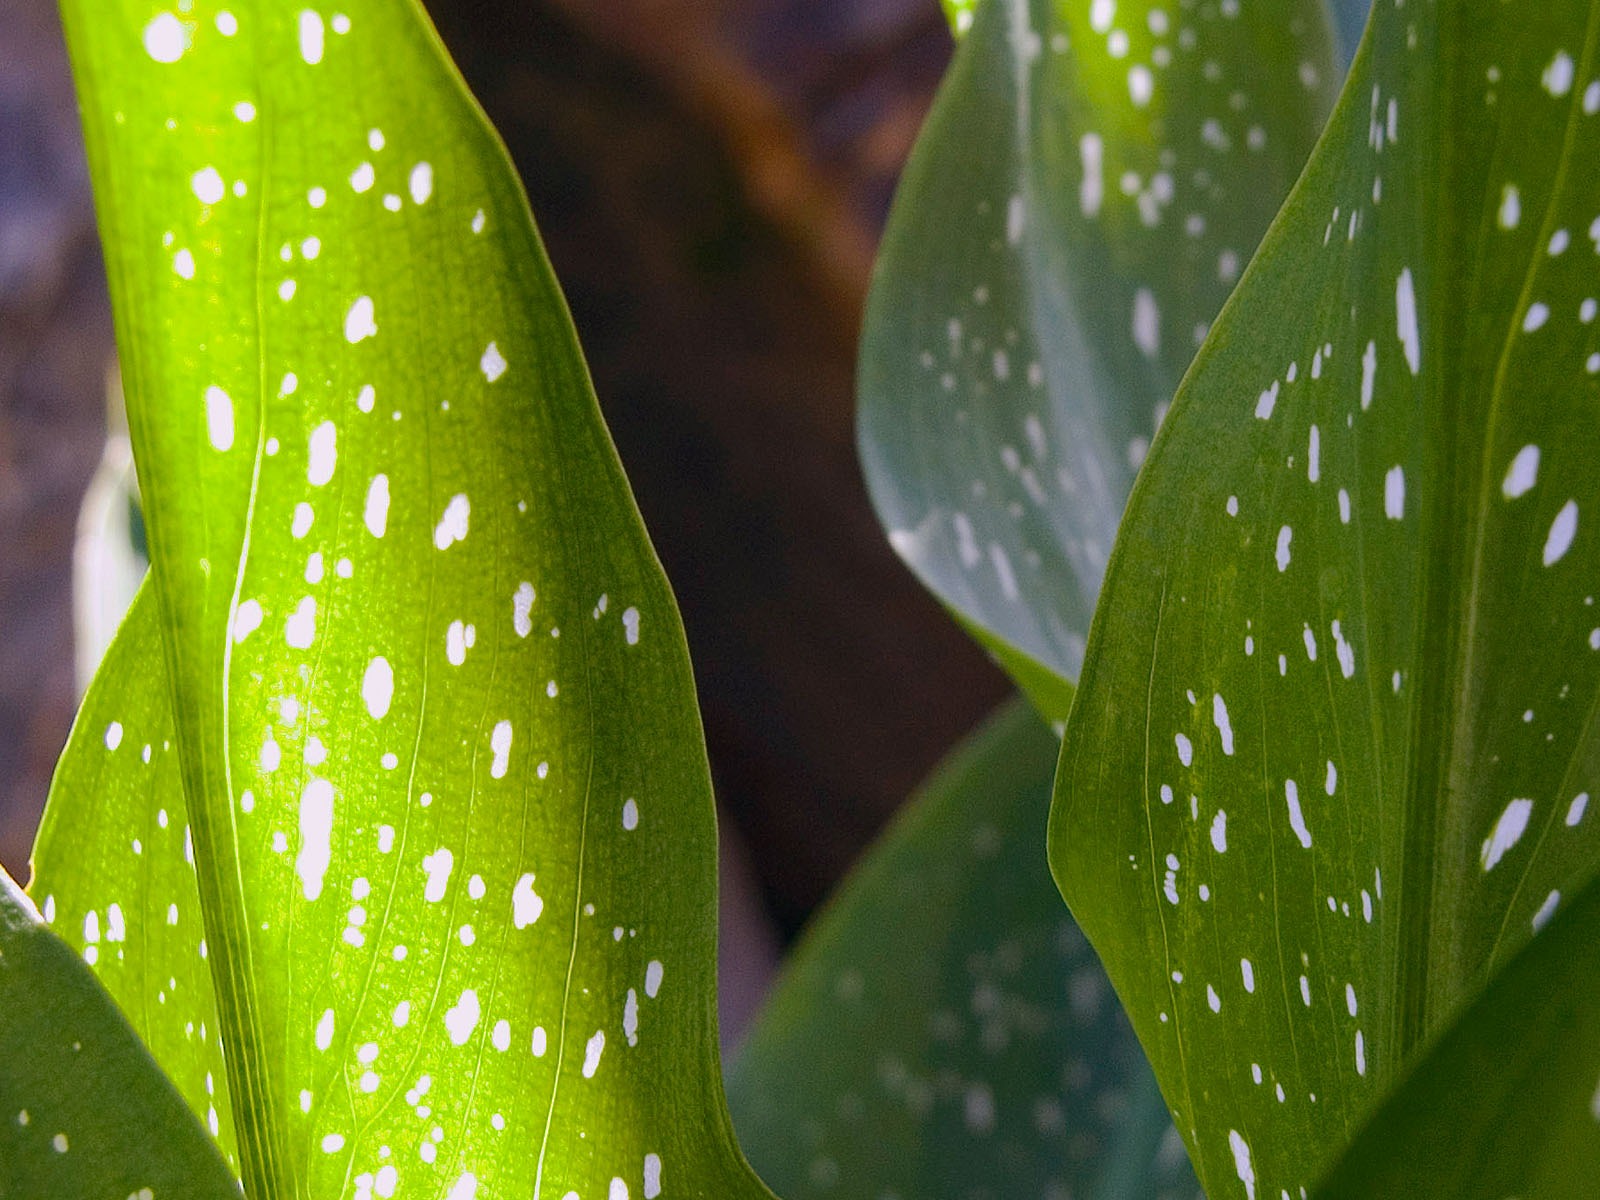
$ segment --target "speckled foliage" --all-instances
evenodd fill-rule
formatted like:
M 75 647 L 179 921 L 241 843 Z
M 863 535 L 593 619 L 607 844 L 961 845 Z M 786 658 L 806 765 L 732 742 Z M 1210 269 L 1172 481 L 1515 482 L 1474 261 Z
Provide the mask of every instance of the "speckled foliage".
M 1153 1077 L 1093 951 L 1065 912 L 1048 872 L 1042 845 L 1059 742 L 1019 698 L 960 746 L 855 872 L 799 946 L 730 1073 L 729 1096 L 741 1141 L 763 1178 L 790 1200 L 893 1196 L 1138 1197 L 1142 1200 L 1191 1200 L 1199 1190 Z
M 926 585 L 978 636 L 1051 718 L 1065 718 L 1103 574 L 1129 489 L 1178 382 L 1305 162 L 1340 81 L 1329 23 L 1320 0 L 1247 0 L 1219 5 L 1099 0 L 1000 0 L 979 6 L 901 185 L 870 301 L 860 357 L 860 448 L 874 503 L 894 545 Z
M 1410 0 L 1380 4 L 1327 135 L 1191 371 L 1136 487 L 1108 574 L 1058 775 L 1051 852 L 1058 881 L 1116 982 L 1212 1196 L 1296 1196 L 1460 1009 L 1600 866 L 1590 793 L 1599 782 L 1600 618 L 1596 612 L 1600 357 L 1595 256 L 1600 246 L 1600 5 L 1581 0 L 1522 5 Z
M 714 818 L 689 665 L 676 612 L 605 433 L 563 305 L 510 167 L 415 3 L 360 0 L 327 10 L 263 3 L 65 5 L 100 208 L 154 569 L 90 694 L 56 780 L 32 891 L 48 918 L 100 975 L 256 1197 L 577 1195 L 766 1194 L 737 1154 L 722 1101 L 714 1035 Z M 32 1194 L 80 1196 L 65 1164 Z

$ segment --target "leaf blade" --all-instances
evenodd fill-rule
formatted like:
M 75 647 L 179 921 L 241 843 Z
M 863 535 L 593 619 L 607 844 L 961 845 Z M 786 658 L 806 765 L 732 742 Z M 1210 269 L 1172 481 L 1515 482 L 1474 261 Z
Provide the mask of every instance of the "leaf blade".
M 333 12 L 270 5 L 207 15 L 67 5 L 119 322 L 175 728 L 247 1190 L 264 1197 L 394 1188 L 579 1190 L 693 1188 L 765 1196 L 737 1153 L 720 1093 L 713 1012 L 714 817 L 689 664 L 674 605 L 606 435 L 563 303 L 508 162 L 415 3 L 360 0 Z
M 1600 1137 L 1595 1112 L 1600 1066 L 1600 1022 L 1594 999 L 1600 972 L 1600 886 L 1592 883 L 1552 920 L 1548 929 L 1520 951 L 1418 1061 L 1414 1069 L 1376 1111 L 1315 1192 L 1319 1200 L 1414 1195 L 1424 1188 L 1470 1200 L 1516 1195 L 1535 1200 L 1574 1200 L 1587 1194 L 1600 1168 Z
M 1580 566 L 1593 550 L 1580 536 L 1546 550 L 1569 496 L 1588 506 L 1594 485 L 1574 462 L 1589 383 L 1581 259 L 1555 234 L 1594 198 L 1551 147 L 1589 153 L 1596 131 L 1582 98 L 1594 73 L 1595 8 L 1582 2 L 1548 6 L 1530 23 L 1447 2 L 1401 15 L 1380 5 L 1327 135 L 1188 379 L 1133 499 L 1108 584 L 1106 607 L 1073 721 L 1051 830 L 1056 877 L 1119 985 L 1209 1186 L 1223 1194 L 1304 1186 L 1326 1152 L 1356 1132 L 1368 1107 L 1444 1023 L 1595 868 L 1598 852 L 1577 800 L 1594 771 L 1588 706 L 1596 686 Z M 1543 205 L 1539 222 L 1500 219 L 1508 180 Z M 1511 465 L 1527 445 L 1546 448 L 1537 490 Z M 1545 330 L 1536 308 L 1547 299 L 1567 315 Z
M 1004 1185 L 1017 1195 L 1192 1196 L 1197 1189 L 1150 1073 L 1091 951 L 1063 911 L 1039 849 L 1059 744 L 1029 708 L 1015 700 L 956 748 L 854 872 L 794 953 L 729 1073 L 730 1102 L 747 1154 L 778 1191 L 794 1197 L 960 1194 Z
M 1190 358 L 1304 161 L 1329 105 L 1336 76 L 1326 16 L 1317 2 L 1220 17 L 1214 10 L 1171 17 L 1164 5 L 1059 5 L 1047 0 L 1006 0 L 979 7 L 903 177 L 869 301 L 859 369 L 859 446 L 873 501 L 896 549 L 930 589 L 970 627 L 1052 719 L 1064 719 L 1099 583 L 1134 472 Z
M 9 875 L 0 874 L 0 1026 L 0 1193 L 46 1200 L 71 1200 L 88 1195 L 189 1196 L 231 1200 L 237 1193 L 232 1174 L 183 1102 L 81 960 L 52 935 Z

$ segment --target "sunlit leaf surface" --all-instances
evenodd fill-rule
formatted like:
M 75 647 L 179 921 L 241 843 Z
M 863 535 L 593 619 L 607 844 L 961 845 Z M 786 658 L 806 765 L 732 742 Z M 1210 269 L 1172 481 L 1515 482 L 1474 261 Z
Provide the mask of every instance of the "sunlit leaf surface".
M 870 300 L 860 362 L 860 446 L 874 502 L 895 546 L 925 583 L 982 639 L 1050 717 L 1064 717 L 1105 565 L 1134 473 L 1183 372 L 1308 155 L 1338 83 L 1327 17 L 1316 0 L 1259 0 L 1193 5 L 1101 0 L 992 0 L 977 11 L 901 184 Z
M 0 1196 L 22 1200 L 84 1200 L 89 1197 L 141 1200 L 173 1196 L 207 1200 L 234 1200 L 238 1192 L 226 1164 L 83 962 L 46 928 L 34 908 L 6 874 L 0 872 L 0 1127 Z
M 714 819 L 688 660 L 676 611 L 608 442 L 564 308 L 505 155 L 465 92 L 417 5 L 403 0 L 357 0 L 337 6 L 66 4 L 126 371 L 129 413 L 150 535 L 154 587 L 119 639 L 59 778 L 36 893 L 119 993 L 183 1007 L 183 1022 L 140 1017 L 196 1109 L 201 1066 L 215 1077 L 219 1128 L 252 1198 L 764 1195 L 735 1149 L 721 1095 L 714 1028 Z M 178 1046 L 207 1008 L 208 971 L 216 1025 Z M 226 1070 L 205 1065 L 220 1039 Z M 177 865 L 192 847 L 195 882 Z
M 728 1093 L 743 1145 L 763 1177 L 786 1197 L 848 1198 L 968 1196 L 1144 1198 L 1197 1196 L 1197 1186 L 1151 1073 L 1093 953 L 1064 910 L 1046 867 L 1043 838 L 1058 743 L 1032 712 L 1017 701 L 956 751 L 856 872 L 807 936 L 737 1058 Z
M 1316 1200 L 1403 1200 L 1423 1196 L 1447 1196 L 1457 1200 L 1589 1200 L 1600 1177 L 1600 887 L 1593 882 L 1554 917 L 1548 930 L 1521 951 L 1451 1028 L 1417 1063 L 1415 1071 L 1377 1110 L 1315 1195 Z
M 57 934 L 82 955 L 156 1060 L 237 1169 L 234 1123 L 195 865 L 193 836 L 187 819 L 163 664 L 159 606 L 147 582 L 114 639 L 87 694 L 60 764 L 34 849 L 31 893 Z
M 1066 897 L 1108 965 L 1213 1197 L 1298 1195 L 1422 1045 L 1586 881 L 1600 859 L 1590 795 L 1600 780 L 1600 616 L 1595 605 L 1600 519 L 1600 326 L 1596 326 L 1600 224 L 1600 6 L 1584 0 L 1513 6 L 1444 1 L 1379 6 L 1328 136 L 1196 364 L 1135 491 L 1113 561 L 1067 738 L 1052 829 L 1052 861 Z

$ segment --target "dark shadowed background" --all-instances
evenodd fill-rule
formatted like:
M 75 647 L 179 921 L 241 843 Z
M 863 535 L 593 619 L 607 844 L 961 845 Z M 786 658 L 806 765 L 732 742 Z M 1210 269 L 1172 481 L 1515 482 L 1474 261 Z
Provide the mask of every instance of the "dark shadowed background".
M 516 160 L 588 355 L 604 410 L 684 615 L 724 820 L 724 1033 L 735 1033 L 756 1000 L 775 954 L 931 766 L 1007 692 L 1003 680 L 902 568 L 887 547 L 866 500 L 853 449 L 853 348 L 875 243 L 898 174 L 951 49 L 937 0 L 427 0 L 439 29 Z M 52 0 L 0 0 L 0 863 L 24 877 L 29 843 L 75 708 L 70 597 L 72 542 L 79 501 L 102 448 L 106 370 L 114 359 L 109 314 L 65 53 Z

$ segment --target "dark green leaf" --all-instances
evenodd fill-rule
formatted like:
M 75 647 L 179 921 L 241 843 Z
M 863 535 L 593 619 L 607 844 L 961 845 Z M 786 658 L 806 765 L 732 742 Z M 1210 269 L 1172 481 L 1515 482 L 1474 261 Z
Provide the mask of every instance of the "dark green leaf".
M 924 582 L 975 632 L 1051 718 L 1064 718 L 1098 589 L 1133 474 L 1191 356 L 1308 155 L 1338 82 L 1326 17 L 1318 0 L 1262 0 L 1188 6 L 1149 2 L 996 0 L 979 6 L 901 184 L 869 304 L 860 365 L 860 446 L 874 502 L 895 546 Z
M 90 1198 L 141 1200 L 179 1196 L 196 1200 L 236 1200 L 237 1184 L 206 1135 L 82 961 L 46 929 L 32 905 L 4 872 L 0 872 L 0 1127 L 0 1196 L 22 1200 L 86 1200 Z
M 1484 993 L 1420 1059 L 1411 1075 L 1375 1112 L 1315 1195 L 1318 1200 L 1407 1200 L 1424 1195 L 1458 1200 L 1591 1200 L 1600 1176 L 1600 884 L 1592 883 L 1553 919 L 1548 929 L 1515 956 Z
M 1589 794 L 1600 782 L 1600 619 L 1594 606 L 1600 553 L 1596 212 L 1600 212 L 1600 6 L 1584 0 L 1517 6 L 1444 1 L 1379 6 L 1338 110 L 1306 174 L 1197 361 L 1136 488 L 1114 557 L 1068 734 L 1052 828 L 1052 860 L 1063 891 L 1115 980 L 1212 1195 L 1274 1197 L 1307 1186 L 1418 1050 L 1600 863 Z
M 728 1092 L 743 1144 L 765 1179 L 789 1197 L 984 1196 L 1111 1198 L 1194 1196 L 1198 1189 L 1153 1078 L 1095 956 L 1062 908 L 1041 849 L 1058 743 L 1028 708 L 1014 702 L 953 753 L 811 928 L 736 1061 Z
M 204 935 L 240 1171 L 255 1200 L 344 1195 L 765 1195 L 736 1150 L 721 1096 L 714 1015 L 714 816 L 690 669 L 676 610 L 609 443 L 560 297 L 508 160 L 411 0 L 356 0 L 328 9 L 244 2 L 231 9 L 70 0 L 64 8 L 85 114 L 152 556 L 152 589 L 118 641 L 56 789 L 43 892 L 78 897 L 55 916 L 69 932 L 118 902 L 128 930 L 150 931 L 178 904 L 177 930 L 155 942 L 101 943 L 97 966 L 147 995 L 174 954 L 195 958 Z M 112 796 L 143 798 L 104 835 L 93 816 Z M 196 1061 L 174 1062 L 192 1104 Z M 172 860 L 192 844 L 195 885 Z M 139 856 L 128 834 L 156 820 Z M 206 1003 L 186 992 L 187 1022 Z

